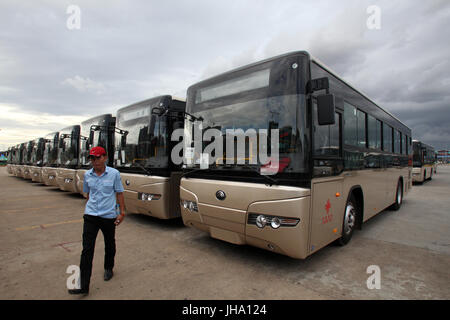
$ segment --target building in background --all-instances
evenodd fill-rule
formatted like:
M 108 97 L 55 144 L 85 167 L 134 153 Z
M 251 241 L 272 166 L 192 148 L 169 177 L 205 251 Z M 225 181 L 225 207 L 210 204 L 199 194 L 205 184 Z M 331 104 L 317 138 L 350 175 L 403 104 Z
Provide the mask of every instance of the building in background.
M 439 150 L 437 153 L 437 161 L 441 163 L 445 163 L 446 164 L 450 162 L 450 151 L 448 150 Z

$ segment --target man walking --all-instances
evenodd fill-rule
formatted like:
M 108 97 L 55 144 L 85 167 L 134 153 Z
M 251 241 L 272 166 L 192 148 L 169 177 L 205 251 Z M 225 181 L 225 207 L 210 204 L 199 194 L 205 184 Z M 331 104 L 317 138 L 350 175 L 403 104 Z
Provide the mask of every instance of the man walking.
M 80 264 L 80 280 L 81 288 L 68 290 L 70 294 L 88 294 L 96 239 L 99 229 L 103 233 L 105 245 L 104 272 L 104 281 L 110 280 L 113 276 L 114 259 L 116 250 L 115 241 L 115 228 L 124 220 L 124 198 L 123 193 L 124 189 L 120 177 L 119 171 L 113 168 L 106 166 L 107 156 L 105 149 L 101 147 L 93 147 L 88 154 L 93 168 L 87 171 L 84 176 L 83 192 L 88 194 L 84 217 L 83 234 L 83 247 Z M 119 203 L 120 215 L 117 215 L 116 208 L 116 198 Z

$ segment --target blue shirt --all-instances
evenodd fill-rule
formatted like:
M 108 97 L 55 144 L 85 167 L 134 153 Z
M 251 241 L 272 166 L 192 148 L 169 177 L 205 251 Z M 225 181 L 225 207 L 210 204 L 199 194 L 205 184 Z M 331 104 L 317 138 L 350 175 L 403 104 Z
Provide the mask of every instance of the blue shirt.
M 87 171 L 84 176 L 83 191 L 84 192 L 89 194 L 89 199 L 85 208 L 85 214 L 102 217 L 103 218 L 114 218 L 118 216 L 115 209 L 116 205 L 116 192 L 123 192 L 124 190 L 121 180 L 119 171 L 113 168 L 106 166 L 105 171 L 99 176 L 94 172 L 93 168 Z

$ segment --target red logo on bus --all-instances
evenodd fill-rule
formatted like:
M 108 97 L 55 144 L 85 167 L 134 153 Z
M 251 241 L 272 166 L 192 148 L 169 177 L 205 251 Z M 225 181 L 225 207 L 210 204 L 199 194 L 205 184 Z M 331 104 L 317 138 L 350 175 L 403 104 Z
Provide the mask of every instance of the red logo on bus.
M 332 221 L 333 217 L 332 213 L 330 213 L 331 204 L 329 199 L 328 198 L 326 205 L 325 204 L 326 215 L 322 217 L 322 224 L 325 224 L 331 221 Z

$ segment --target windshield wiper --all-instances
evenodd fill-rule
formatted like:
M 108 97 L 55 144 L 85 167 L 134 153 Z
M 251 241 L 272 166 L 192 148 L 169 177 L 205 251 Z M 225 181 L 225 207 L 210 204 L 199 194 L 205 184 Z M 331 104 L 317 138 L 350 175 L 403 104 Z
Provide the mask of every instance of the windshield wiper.
M 250 169 L 252 171 L 257 173 L 268 181 L 269 181 L 269 186 L 276 185 L 280 184 L 279 183 L 276 179 L 269 177 L 271 176 L 266 175 L 262 175 L 259 170 L 260 170 L 260 167 L 256 168 L 248 165 L 238 165 L 237 167 Z M 196 168 L 181 175 L 180 179 L 184 177 L 186 177 L 190 174 L 200 171 L 207 171 L 211 170 L 210 168 L 206 169 Z M 214 168 L 218 168 L 216 165 Z
M 238 165 L 238 167 L 246 168 L 251 170 L 252 171 L 257 173 L 264 178 L 269 181 L 270 181 L 269 186 L 271 186 L 274 184 L 278 185 L 279 183 L 276 179 L 269 177 L 271 176 L 261 174 L 260 169 L 262 167 L 255 167 L 247 165 Z
M 203 171 L 207 171 L 211 170 L 209 168 L 207 169 L 195 168 L 197 169 L 194 169 L 190 171 L 188 171 L 184 173 L 180 176 L 180 179 L 184 177 L 186 177 L 190 174 L 195 173 L 193 172 Z
M 134 162 L 133 161 L 132 166 L 135 165 L 136 165 L 142 169 L 147 175 L 151 176 L 152 174 L 149 170 L 139 163 L 138 162 Z

